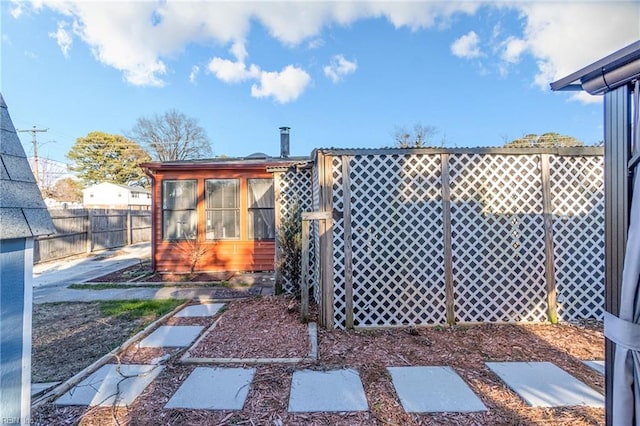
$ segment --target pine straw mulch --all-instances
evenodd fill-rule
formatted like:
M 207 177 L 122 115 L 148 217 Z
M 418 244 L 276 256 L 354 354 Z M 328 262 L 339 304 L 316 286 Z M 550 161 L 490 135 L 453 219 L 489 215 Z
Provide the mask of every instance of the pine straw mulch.
M 170 425 L 224 425 L 228 424 L 269 425 L 541 425 L 553 424 L 582 425 L 604 424 L 604 410 L 586 407 L 548 408 L 530 408 L 485 366 L 487 361 L 550 361 L 600 392 L 604 392 L 604 378 L 581 363 L 580 359 L 604 359 L 604 340 L 601 324 L 521 325 L 486 325 L 357 331 L 319 331 L 319 362 L 306 361 L 295 365 L 279 364 L 258 365 L 244 408 L 240 411 L 222 411 L 167 409 L 162 408 L 196 366 L 178 362 L 185 350 L 152 350 L 132 348 L 121 356 L 121 362 L 146 362 L 162 356 L 169 357 L 164 370 L 130 407 L 108 408 L 58 407 L 48 404 L 35 409 L 32 417 L 37 424 L 76 424 L 97 425 L 116 424 L 139 425 L 159 424 Z M 293 331 L 290 339 L 282 338 L 282 331 L 300 328 L 297 311 L 287 310 L 289 300 L 283 296 L 229 302 L 225 312 L 200 323 L 209 327 L 219 318 L 223 319 L 190 351 L 209 357 L 221 355 L 227 357 L 245 356 L 262 357 L 285 354 L 306 354 L 309 341 Z M 437 366 L 452 366 L 488 408 L 487 412 L 459 413 L 407 414 L 402 410 L 386 367 L 408 365 Z M 358 370 L 368 399 L 369 411 L 354 413 L 328 413 L 288 414 L 287 409 L 290 385 L 293 371 L 305 368 L 321 369 L 354 368 Z

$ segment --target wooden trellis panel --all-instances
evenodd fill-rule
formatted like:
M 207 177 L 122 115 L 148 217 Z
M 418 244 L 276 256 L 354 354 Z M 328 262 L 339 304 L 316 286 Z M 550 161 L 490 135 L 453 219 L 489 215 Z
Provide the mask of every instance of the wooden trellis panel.
M 333 280 L 334 284 L 333 303 L 334 326 L 337 328 L 345 328 L 347 316 L 346 307 L 345 262 L 344 219 L 343 215 L 337 213 L 333 225 Z M 333 157 L 331 166 L 333 204 L 334 212 L 343 212 L 344 208 L 344 198 L 342 168 L 342 157 Z
M 351 250 L 353 297 L 353 325 L 358 327 L 433 324 L 446 322 L 443 252 L 443 235 L 440 160 L 440 155 L 419 156 L 403 155 L 365 155 L 347 157 L 349 176 L 348 194 L 344 194 L 341 171 L 343 167 L 339 158 L 334 159 L 334 209 L 338 218 L 335 223 L 334 236 L 335 321 L 337 326 L 344 327 L 347 319 L 345 308 L 349 299 L 345 290 L 345 256 L 345 252 L 344 203 L 345 196 L 350 202 L 351 233 L 346 235 L 352 239 Z
M 604 314 L 604 186 L 603 157 L 561 156 L 552 156 L 550 160 L 551 166 L 551 189 L 553 212 L 554 255 L 559 317 L 564 320 L 574 320 L 582 318 L 591 318 L 602 319 Z
M 311 211 L 313 204 L 311 177 L 311 169 L 299 169 L 292 167 L 283 172 L 278 172 L 275 180 L 276 190 L 278 197 L 277 201 L 278 205 L 279 223 L 287 218 L 296 202 L 299 204 L 301 211 Z M 290 294 L 293 290 L 293 283 L 285 277 L 281 277 L 283 291 Z M 317 269 L 315 265 L 315 252 L 312 248 L 309 255 L 310 271 Z M 310 278 L 309 285 L 312 286 L 318 282 Z M 313 244 L 313 238 L 311 238 L 311 244 Z
M 544 224 L 541 181 L 538 155 L 498 155 L 462 154 L 450 156 L 450 163 L 453 274 L 455 286 L 455 313 L 457 322 L 494 322 L 547 321 L 546 308 Z
M 315 254 L 323 253 L 317 264 L 331 269 L 319 272 L 317 281 L 333 288 L 323 290 L 326 318 L 337 328 L 488 322 L 543 322 L 556 319 L 556 291 L 558 296 L 557 311 L 560 319 L 601 318 L 603 309 L 603 221 L 602 156 L 594 149 L 585 149 L 583 156 L 580 150 L 524 152 L 490 150 L 405 152 L 392 150 L 370 153 L 365 150 L 333 150 L 319 155 L 322 171 L 314 170 L 314 211 L 333 211 L 333 229 L 331 262 L 325 262 L 326 250 L 317 244 Z

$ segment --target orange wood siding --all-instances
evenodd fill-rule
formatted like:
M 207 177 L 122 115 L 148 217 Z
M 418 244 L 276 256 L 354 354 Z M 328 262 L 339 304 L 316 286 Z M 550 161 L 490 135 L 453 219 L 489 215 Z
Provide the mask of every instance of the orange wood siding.
M 156 270 L 162 272 L 189 272 L 191 253 L 195 247 L 204 251 L 196 266 L 196 271 L 257 271 L 274 270 L 275 240 L 248 240 L 248 206 L 247 179 L 258 178 L 272 179 L 273 176 L 263 169 L 227 170 L 221 169 L 211 170 L 156 171 L 153 195 L 154 239 L 153 256 Z M 188 180 L 196 178 L 198 193 L 197 202 L 198 236 L 196 243 L 164 241 L 162 233 L 162 180 Z M 213 241 L 205 239 L 205 179 L 240 179 L 240 238 L 233 240 L 217 240 Z

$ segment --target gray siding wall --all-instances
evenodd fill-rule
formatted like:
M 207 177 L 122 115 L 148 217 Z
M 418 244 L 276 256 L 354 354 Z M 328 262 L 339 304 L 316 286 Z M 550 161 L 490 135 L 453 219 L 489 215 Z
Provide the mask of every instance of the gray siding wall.
M 31 291 L 25 292 L 25 285 L 30 285 L 30 277 L 26 277 L 25 261 L 29 256 L 32 245 L 27 239 L 12 239 L 8 240 L 0 240 L 0 363 L 0 424 L 14 424 L 27 423 L 28 421 L 21 412 L 25 403 L 23 389 L 30 389 L 30 368 L 27 366 L 28 374 L 23 371 L 23 355 L 25 359 L 24 365 L 30 366 L 30 341 L 25 343 L 25 336 L 30 339 L 30 332 L 26 333 L 24 331 L 31 328 L 31 324 L 26 324 L 24 312 L 28 308 L 30 317 L 31 303 L 25 303 L 25 294 L 31 295 Z M 26 393 L 28 399 L 30 393 Z

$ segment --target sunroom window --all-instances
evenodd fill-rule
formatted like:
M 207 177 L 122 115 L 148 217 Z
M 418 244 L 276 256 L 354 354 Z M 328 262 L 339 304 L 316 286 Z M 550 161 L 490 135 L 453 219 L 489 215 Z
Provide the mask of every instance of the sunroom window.
M 162 203 L 163 213 L 162 217 L 163 225 L 163 240 L 195 239 L 197 235 L 197 184 L 196 180 L 164 180 L 162 183 Z
M 248 179 L 248 238 L 251 240 L 266 240 L 275 238 L 274 194 L 273 179 Z
M 206 240 L 213 240 L 240 239 L 239 179 L 207 179 L 205 183 L 206 215 Z

